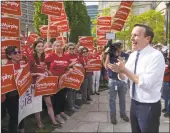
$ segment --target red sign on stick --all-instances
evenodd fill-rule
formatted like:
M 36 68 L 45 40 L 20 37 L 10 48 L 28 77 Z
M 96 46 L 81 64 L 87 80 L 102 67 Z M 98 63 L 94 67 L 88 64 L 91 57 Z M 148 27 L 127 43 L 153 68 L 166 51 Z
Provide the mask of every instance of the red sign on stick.
M 103 17 L 98 17 L 97 20 L 97 25 L 106 26 L 111 26 L 111 17 L 105 16 Z
M 48 17 L 50 18 L 50 22 L 55 22 L 65 20 L 67 19 L 67 17 L 64 9 L 62 9 L 61 16 L 57 17 L 56 16 L 52 16 Z
M 131 7 L 133 3 L 133 1 L 121 1 L 120 7 L 121 6 Z
M 104 35 L 108 32 L 111 32 L 111 26 L 107 27 L 109 26 L 97 26 L 97 36 L 106 36 Z
M 36 33 L 31 32 L 27 39 L 27 43 L 32 43 L 33 44 L 39 36 L 40 35 L 34 34 Z
M 113 23 L 111 28 L 113 29 L 111 30 L 121 31 L 123 27 L 123 25 L 114 23 L 114 25 Z
M 16 46 L 20 51 L 20 40 L 4 40 L 2 41 L 1 42 L 1 59 L 6 59 L 5 50 L 8 46 Z
M 101 39 L 97 39 L 97 46 L 103 46 L 107 45 L 108 41 L 107 39 L 102 39 L 104 40 Z
M 62 11 L 63 7 L 63 3 L 62 2 L 50 1 L 45 1 L 45 3 L 44 1 L 42 5 L 42 9 L 41 13 L 44 14 L 48 15 L 61 16 Z
M 1 67 L 1 73 L 2 71 L 1 78 L 1 94 L 4 94 L 10 92 L 14 90 L 16 90 L 16 84 L 14 78 L 14 67 L 11 63 L 11 65 L 6 65 Z
M 1 36 L 6 37 L 19 37 L 20 35 L 20 20 L 15 18 L 6 17 L 2 17 L 1 20 Z
M 49 76 L 47 77 L 42 77 L 38 79 L 35 85 L 35 92 L 34 96 L 47 95 L 56 94 L 57 92 L 58 78 L 58 76 Z
M 61 77 L 60 81 L 59 82 L 59 88 L 66 88 L 64 87 L 69 88 L 76 89 L 76 90 L 80 89 L 80 87 L 84 79 L 84 75 L 81 75 L 74 71 L 75 70 L 71 70 L 69 71 Z
M 66 32 L 70 31 L 68 21 L 66 20 L 62 20 L 64 21 L 60 21 L 52 23 L 52 25 L 58 26 L 57 27 L 57 31 L 60 32 Z
M 85 47 L 90 48 L 90 49 L 93 48 L 93 37 L 91 36 L 80 36 L 79 39 L 80 46 L 81 45 Z
M 86 72 L 90 72 L 97 71 L 101 70 L 102 66 L 102 61 L 99 59 L 92 59 L 88 61 L 86 67 L 85 65 L 86 71 Z
M 23 67 L 21 71 L 18 72 L 15 79 L 17 87 L 19 94 L 19 96 L 21 96 L 25 93 L 23 92 L 26 92 L 28 88 L 29 90 L 29 88 L 32 83 L 32 77 L 30 71 L 29 65 L 27 64 L 26 63 L 25 67 Z
M 40 34 L 42 38 L 47 38 L 48 26 L 49 25 L 44 25 L 40 27 Z M 50 37 L 53 37 L 54 38 L 58 36 L 57 28 L 58 27 L 54 25 L 50 25 Z
M 21 14 L 21 6 L 20 1 L 2 1 L 1 4 L 1 9 L 2 13 L 7 14 L 19 16 L 23 16 Z

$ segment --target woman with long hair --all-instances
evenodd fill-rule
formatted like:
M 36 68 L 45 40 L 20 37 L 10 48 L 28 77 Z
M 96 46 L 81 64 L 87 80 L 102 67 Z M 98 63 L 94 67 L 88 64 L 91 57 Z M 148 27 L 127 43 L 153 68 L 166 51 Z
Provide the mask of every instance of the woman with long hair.
M 44 44 L 41 40 L 40 40 L 36 41 L 35 40 L 33 47 L 33 53 L 30 57 L 29 60 L 30 58 L 30 65 L 31 71 L 33 78 L 33 85 L 35 84 L 38 77 L 44 76 L 48 76 L 52 75 L 50 71 L 47 70 L 47 66 L 45 62 Z M 52 126 L 57 128 L 61 128 L 61 126 L 55 119 L 53 108 L 50 95 L 45 95 L 47 96 L 43 96 L 43 98 L 47 107 L 48 113 L 50 118 L 52 122 Z M 40 112 L 36 113 L 35 112 L 36 121 L 37 119 L 38 128 L 42 128 L 45 126 L 42 123 L 40 115 Z

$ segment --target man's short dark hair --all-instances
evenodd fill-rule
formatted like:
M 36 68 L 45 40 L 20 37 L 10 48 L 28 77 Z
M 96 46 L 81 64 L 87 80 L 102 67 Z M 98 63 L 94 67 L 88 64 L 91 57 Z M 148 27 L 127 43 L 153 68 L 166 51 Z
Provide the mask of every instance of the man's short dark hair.
M 7 56 L 9 55 L 13 52 L 15 52 L 15 49 L 18 47 L 14 46 L 9 46 L 5 49 L 5 53 L 8 60 L 10 60 L 12 59 Z
M 145 36 L 150 36 L 151 37 L 149 43 L 152 43 L 152 41 L 154 37 L 154 33 L 152 28 L 147 25 L 141 24 L 135 24 L 134 27 L 138 26 L 141 27 L 145 28 Z

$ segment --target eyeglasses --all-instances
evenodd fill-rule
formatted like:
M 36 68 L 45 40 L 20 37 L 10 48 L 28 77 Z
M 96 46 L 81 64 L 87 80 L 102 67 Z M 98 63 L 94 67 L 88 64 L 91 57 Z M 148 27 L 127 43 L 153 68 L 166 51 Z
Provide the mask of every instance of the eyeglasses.
M 9 54 L 11 54 L 16 55 L 22 53 L 19 51 L 14 51 Z
M 76 48 L 69 48 L 69 50 L 74 50 Z
M 81 53 L 87 53 L 89 51 L 84 51 Z

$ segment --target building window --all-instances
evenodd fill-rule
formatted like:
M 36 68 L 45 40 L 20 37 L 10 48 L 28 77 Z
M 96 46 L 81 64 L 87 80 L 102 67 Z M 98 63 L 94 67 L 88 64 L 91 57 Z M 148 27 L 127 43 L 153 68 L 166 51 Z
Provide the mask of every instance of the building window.
M 27 13 L 27 10 L 23 9 L 22 8 L 22 13 Z
M 22 4 L 21 6 L 22 8 L 26 8 L 28 7 L 24 4 Z
M 22 15 L 23 18 L 27 18 L 27 15 L 25 14 Z

